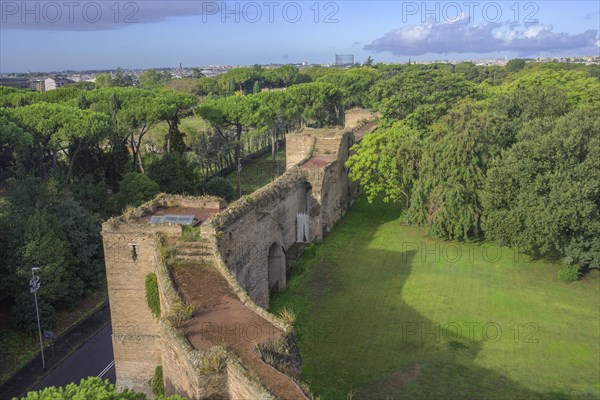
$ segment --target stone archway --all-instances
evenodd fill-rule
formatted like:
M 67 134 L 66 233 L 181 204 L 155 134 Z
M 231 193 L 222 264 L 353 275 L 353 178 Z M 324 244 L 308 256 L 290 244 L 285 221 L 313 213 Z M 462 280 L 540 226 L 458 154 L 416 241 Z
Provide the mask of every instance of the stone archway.
M 286 285 L 286 264 L 285 255 L 282 247 L 278 243 L 274 243 L 269 247 L 268 260 L 268 278 L 269 290 L 273 292 L 277 292 L 283 289 Z

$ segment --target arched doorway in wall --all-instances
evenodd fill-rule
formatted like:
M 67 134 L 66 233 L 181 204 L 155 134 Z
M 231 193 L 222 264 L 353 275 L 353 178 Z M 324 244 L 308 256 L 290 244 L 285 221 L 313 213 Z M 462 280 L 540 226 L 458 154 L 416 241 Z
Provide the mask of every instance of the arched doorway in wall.
M 268 260 L 268 276 L 269 290 L 272 292 L 277 292 L 283 289 L 286 285 L 286 264 L 285 255 L 282 247 L 278 243 L 274 243 L 269 247 Z
M 309 213 L 311 205 L 312 205 L 312 186 L 309 182 L 305 182 L 305 208 L 304 212 Z
M 310 242 L 310 236 L 309 232 L 310 222 L 309 215 L 312 199 L 312 187 L 309 182 L 305 182 L 304 209 L 299 211 L 296 218 L 296 242 L 305 243 Z

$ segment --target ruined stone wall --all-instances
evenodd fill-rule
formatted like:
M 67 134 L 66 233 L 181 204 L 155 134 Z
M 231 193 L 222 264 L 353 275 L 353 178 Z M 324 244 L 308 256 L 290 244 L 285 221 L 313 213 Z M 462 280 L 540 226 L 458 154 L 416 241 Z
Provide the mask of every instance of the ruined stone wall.
M 345 187 L 346 183 L 339 173 L 340 165 L 336 162 L 326 168 L 324 172 L 320 207 L 319 222 L 322 233 L 321 238 L 328 234 L 339 216 L 340 216 L 345 205 L 343 202 L 347 197 L 347 191 Z
M 262 307 L 267 307 L 269 303 L 268 268 L 267 263 L 269 248 L 275 243 L 281 246 L 285 251 L 296 242 L 296 217 L 298 212 L 306 210 L 306 192 L 303 176 L 294 170 L 287 173 L 270 184 L 232 204 L 229 209 L 217 216 L 211 218 L 212 224 L 217 233 L 219 251 L 225 263 L 240 285 L 248 294 L 252 300 Z M 285 270 L 280 278 L 280 287 L 285 286 Z
M 155 367 L 160 364 L 160 351 L 158 346 L 160 331 L 157 320 L 152 316 L 145 299 L 145 276 L 155 270 L 154 245 L 154 235 L 155 231 L 129 227 L 115 231 L 110 225 L 104 224 L 103 233 L 105 260 L 113 333 L 113 347 L 118 388 L 125 387 L 150 394 L 148 381 L 154 374 Z M 130 243 L 136 245 L 136 259 L 134 257 Z M 167 231 L 174 228 L 180 231 L 181 227 L 163 227 Z
M 322 191 L 326 175 L 325 169 L 307 169 L 302 171 L 304 177 L 311 187 L 311 192 L 310 203 L 308 212 L 309 218 L 309 229 L 312 240 L 321 240 L 323 237 L 322 232 L 321 213 Z
M 149 380 L 154 376 L 155 368 L 161 364 L 161 350 L 160 345 L 161 331 L 158 320 L 152 315 L 146 302 L 145 279 L 149 273 L 156 273 L 159 258 L 156 253 L 156 234 L 180 235 L 182 230 L 181 225 L 150 225 L 141 219 L 159 207 L 168 207 L 176 205 L 184 207 L 202 207 L 219 208 L 223 201 L 213 197 L 202 198 L 160 195 L 157 198 L 135 209 L 126 216 L 115 217 L 105 222 L 102 228 L 106 273 L 113 331 L 113 349 L 118 389 L 125 388 L 143 392 L 152 398 Z
M 177 329 L 162 322 L 160 346 L 161 353 L 165 395 L 169 396 L 177 394 L 192 400 L 207 399 L 230 399 L 227 384 L 227 373 L 225 369 L 218 371 L 202 371 L 202 358 L 208 353 L 194 349 L 182 333 Z
M 196 369 L 193 362 L 194 350 L 182 334 L 168 324 L 164 318 L 176 307 L 183 304 L 160 251 L 163 246 L 163 235 L 155 238 L 156 273 L 159 292 L 161 316 L 160 331 L 160 350 L 161 360 L 160 364 L 162 368 L 165 392 L 166 395 L 178 394 L 193 399 L 200 397 L 198 377 L 196 373 Z
M 251 399 L 270 400 L 277 400 L 277 398 L 267 391 L 265 389 L 261 384 L 252 379 L 248 371 L 236 360 L 232 359 L 228 364 L 227 369 L 227 380 L 228 392 L 231 400 L 247 400 Z
M 347 210 L 350 204 L 349 191 L 350 184 L 344 164 L 348 157 L 350 147 L 353 143 L 353 134 L 349 131 L 308 129 L 299 133 L 288 135 L 287 148 L 296 158 L 288 156 L 288 165 L 294 164 L 296 159 L 304 161 L 312 152 L 315 145 L 332 150 L 328 153 L 332 160 L 328 165 L 308 168 L 290 166 L 286 173 L 270 184 L 230 205 L 229 209 L 211 218 L 211 226 L 218 238 L 219 252 L 228 268 L 240 285 L 259 306 L 267 307 L 269 303 L 269 283 L 268 256 L 269 249 L 273 243 L 277 243 L 286 251 L 296 242 L 297 216 L 298 212 L 309 212 L 310 224 L 308 241 L 321 239 Z M 279 280 L 280 289 L 286 285 L 284 273 Z M 307 196 L 307 187 L 311 190 Z
M 322 198 L 321 223 L 325 231 L 329 231 L 333 226 L 348 210 L 353 199 L 351 196 L 353 183 L 348 177 L 348 172 L 345 163 L 349 156 L 349 148 L 354 142 L 354 137 L 352 132 L 349 131 L 340 136 L 340 145 L 337 156 L 337 160 L 324 170 L 324 175 L 322 193 Z
M 161 317 L 181 301 L 168 271 L 163 263 L 156 234 L 180 235 L 182 227 L 175 225 L 153 225 L 137 223 L 140 219 L 156 210 L 158 206 L 221 209 L 223 205 L 221 200 L 202 198 L 189 198 L 178 196 L 161 196 L 134 211 L 129 218 L 114 218 L 102 225 L 109 295 L 113 328 L 113 343 L 118 387 L 142 391 L 151 397 L 149 383 L 157 366 L 162 364 L 166 394 L 180 394 L 192 399 L 208 398 L 255 399 L 269 399 L 273 398 L 232 353 L 227 356 L 227 367 L 222 371 L 206 372 L 201 366 L 207 351 L 194 350 L 180 330 L 153 317 L 148 308 L 145 297 L 145 276 L 153 272 L 158 275 Z M 345 164 L 354 138 L 351 131 L 329 131 L 308 130 L 302 133 L 288 136 L 286 151 L 288 169 L 284 175 L 248 196 L 243 197 L 218 214 L 214 215 L 201 226 L 201 235 L 212 245 L 215 265 L 246 306 L 287 333 L 289 327 L 263 309 L 269 305 L 269 250 L 274 243 L 286 252 L 297 240 L 297 212 L 308 212 L 310 225 L 308 242 L 321 239 L 348 209 L 356 192 L 355 185 L 348 179 Z M 324 156 L 323 160 L 305 167 L 297 165 L 311 158 L 316 150 Z M 279 282 L 282 288 L 285 283 L 285 268 Z M 130 244 L 135 244 L 135 257 Z
M 345 127 L 349 129 L 353 129 L 362 121 L 371 120 L 375 118 L 376 114 L 368 110 L 363 109 L 359 108 L 355 108 L 348 110 L 345 114 Z
M 286 170 L 289 169 L 310 157 L 313 150 L 316 139 L 315 135 L 293 133 L 286 135 Z
M 178 292 L 160 251 L 164 239 L 164 235 L 157 235 L 156 242 L 156 269 L 161 303 L 160 340 L 160 350 L 165 392 L 167 396 L 178 394 L 192 400 L 201 399 L 237 399 L 241 400 L 254 399 L 275 400 L 258 379 L 241 364 L 237 356 L 231 351 L 219 346 L 213 347 L 207 350 L 199 350 L 193 348 L 181 329 L 171 325 L 166 317 L 177 307 L 184 304 Z M 247 297 L 240 287 L 233 280 L 232 287 L 236 293 L 242 294 L 240 299 L 248 307 L 269 320 L 284 328 L 289 329 L 271 315 L 254 304 Z M 208 368 L 205 359 L 216 354 L 223 359 L 223 367 L 220 371 Z M 221 258 L 213 257 L 218 271 L 224 272 L 220 266 Z M 212 250 L 217 251 L 216 243 L 212 243 Z
M 328 233 L 336 222 L 346 213 L 352 203 L 357 192 L 355 184 L 347 176 L 348 171 L 345 165 L 350 153 L 349 149 L 354 143 L 354 137 L 352 131 L 329 131 L 328 135 L 333 135 L 338 149 L 330 155 L 335 158 L 328 164 L 322 167 L 301 168 L 303 175 L 312 188 L 312 194 L 310 212 L 310 228 L 313 233 L 313 239 L 320 240 Z M 307 134 L 314 134 L 310 130 Z

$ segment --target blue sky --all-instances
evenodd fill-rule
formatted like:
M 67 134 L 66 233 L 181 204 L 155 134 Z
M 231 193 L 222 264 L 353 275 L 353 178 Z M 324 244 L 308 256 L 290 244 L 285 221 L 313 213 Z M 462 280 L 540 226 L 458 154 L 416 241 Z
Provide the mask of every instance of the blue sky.
M 441 1 L 437 2 L 344 0 L 340 1 L 180 1 L 138 1 L 96 0 L 16 1 L 0 0 L 0 72 L 49 71 L 95 69 L 167 67 L 214 65 L 242 65 L 297 62 L 324 63 L 332 62 L 336 54 L 354 54 L 356 61 L 363 62 L 370 55 L 377 61 L 425 60 L 568 55 L 599 55 L 599 1 Z

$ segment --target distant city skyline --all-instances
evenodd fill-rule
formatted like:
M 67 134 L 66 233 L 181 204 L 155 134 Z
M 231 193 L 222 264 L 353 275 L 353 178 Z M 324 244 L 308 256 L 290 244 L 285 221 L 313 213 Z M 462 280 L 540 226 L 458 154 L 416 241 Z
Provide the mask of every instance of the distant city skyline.
M 377 62 L 392 62 L 497 58 L 600 55 L 599 39 L 600 7 L 598 1 L 541 1 L 537 2 L 473 1 L 442 2 L 378 1 L 231 1 L 223 2 L 174 0 L 170 1 L 0 1 L 0 73 L 21 72 L 44 72 L 70 70 L 139 69 L 184 66 L 307 63 L 334 63 L 335 54 L 354 54 L 355 62 L 363 62 L 370 56 Z

